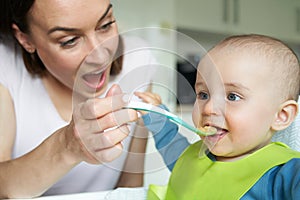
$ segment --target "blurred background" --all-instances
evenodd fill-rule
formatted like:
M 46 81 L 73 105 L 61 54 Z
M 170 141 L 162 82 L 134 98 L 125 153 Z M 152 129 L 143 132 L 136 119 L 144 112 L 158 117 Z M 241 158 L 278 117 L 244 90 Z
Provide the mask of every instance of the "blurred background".
M 195 67 L 203 54 L 218 42 L 228 35 L 237 34 L 248 34 L 252 33 L 263 34 L 275 37 L 284 41 L 295 51 L 299 59 L 300 51 L 300 0 L 184 0 L 112 0 L 115 15 L 117 19 L 120 33 L 148 27 L 156 27 L 150 31 L 142 32 L 138 35 L 155 46 L 168 51 L 155 51 L 154 53 L 159 63 L 162 63 L 165 69 L 156 74 L 154 82 L 161 83 L 153 86 L 153 90 L 161 95 L 164 103 L 169 107 L 171 111 L 175 112 L 187 121 L 191 123 L 191 112 L 195 96 L 193 89 L 196 73 Z M 149 155 L 156 155 L 146 157 L 146 164 L 145 168 L 146 172 L 145 181 L 146 186 L 151 183 L 160 184 L 166 184 L 168 180 L 169 172 L 163 164 L 159 155 L 155 153 L 153 142 L 150 137 L 147 149 Z M 188 139 L 192 142 L 198 139 L 193 133 L 180 128 L 180 132 L 188 137 Z

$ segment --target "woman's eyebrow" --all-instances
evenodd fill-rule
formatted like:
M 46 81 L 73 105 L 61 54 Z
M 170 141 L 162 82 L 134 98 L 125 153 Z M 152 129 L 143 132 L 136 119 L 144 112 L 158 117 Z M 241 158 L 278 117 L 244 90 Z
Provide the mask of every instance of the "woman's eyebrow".
M 105 12 L 98 21 L 100 21 L 104 19 L 107 15 L 110 10 L 111 10 L 112 6 L 112 4 L 109 4 L 109 5 Z
M 49 35 L 54 32 L 57 31 L 72 32 L 77 31 L 77 29 L 76 28 L 72 28 L 66 27 L 57 26 L 52 28 L 46 33 Z M 109 5 L 106 10 L 104 14 L 102 15 L 98 21 L 99 22 L 105 18 L 111 9 L 112 8 L 112 4 L 109 4 Z

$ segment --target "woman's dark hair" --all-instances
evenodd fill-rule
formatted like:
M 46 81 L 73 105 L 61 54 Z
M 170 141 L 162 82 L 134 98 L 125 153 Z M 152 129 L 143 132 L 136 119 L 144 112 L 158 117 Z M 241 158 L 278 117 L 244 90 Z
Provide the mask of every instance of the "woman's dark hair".
M 27 17 L 30 10 L 35 1 L 36 0 L 0 0 L 0 39 L 10 39 L 14 38 L 14 32 L 12 28 L 12 24 L 16 24 L 21 31 L 29 34 L 29 29 Z M 43 76 L 47 74 L 47 70 L 36 52 L 32 53 L 33 54 L 29 53 L 20 45 L 22 49 L 22 54 L 25 66 L 29 73 L 35 76 Z M 111 71 L 111 75 L 115 75 L 119 73 L 122 69 L 123 56 L 122 56 L 123 47 L 123 43 L 121 37 L 116 55 L 121 55 L 113 61 Z
M 1 16 L 0 31 L 1 35 L 6 36 L 13 36 L 12 24 L 14 23 L 18 26 L 20 30 L 26 33 L 28 33 L 27 18 L 27 14 L 32 6 L 35 0 L 1 0 L 0 3 L 0 18 Z

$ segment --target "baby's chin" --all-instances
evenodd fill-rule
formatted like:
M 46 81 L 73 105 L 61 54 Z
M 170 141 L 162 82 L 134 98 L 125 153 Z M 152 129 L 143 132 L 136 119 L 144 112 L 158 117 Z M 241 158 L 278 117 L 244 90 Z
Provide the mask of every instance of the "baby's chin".
M 248 153 L 244 154 L 245 153 L 236 153 L 236 154 L 224 152 L 224 148 L 219 148 L 219 149 L 215 147 L 210 150 L 209 150 L 211 154 L 213 154 L 214 155 L 216 160 L 219 161 L 226 162 L 230 162 L 239 160 L 249 155 Z

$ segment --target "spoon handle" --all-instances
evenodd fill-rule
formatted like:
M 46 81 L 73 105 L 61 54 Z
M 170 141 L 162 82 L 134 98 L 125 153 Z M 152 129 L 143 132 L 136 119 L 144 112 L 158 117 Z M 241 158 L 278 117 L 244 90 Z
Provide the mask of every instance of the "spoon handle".
M 151 112 L 162 115 L 166 117 L 176 123 L 202 136 L 206 136 L 215 134 L 215 131 L 207 130 L 202 130 L 198 129 L 184 121 L 180 118 L 174 114 L 154 105 L 145 103 L 143 102 L 131 101 L 123 108 L 128 109 L 130 109 L 146 111 Z

